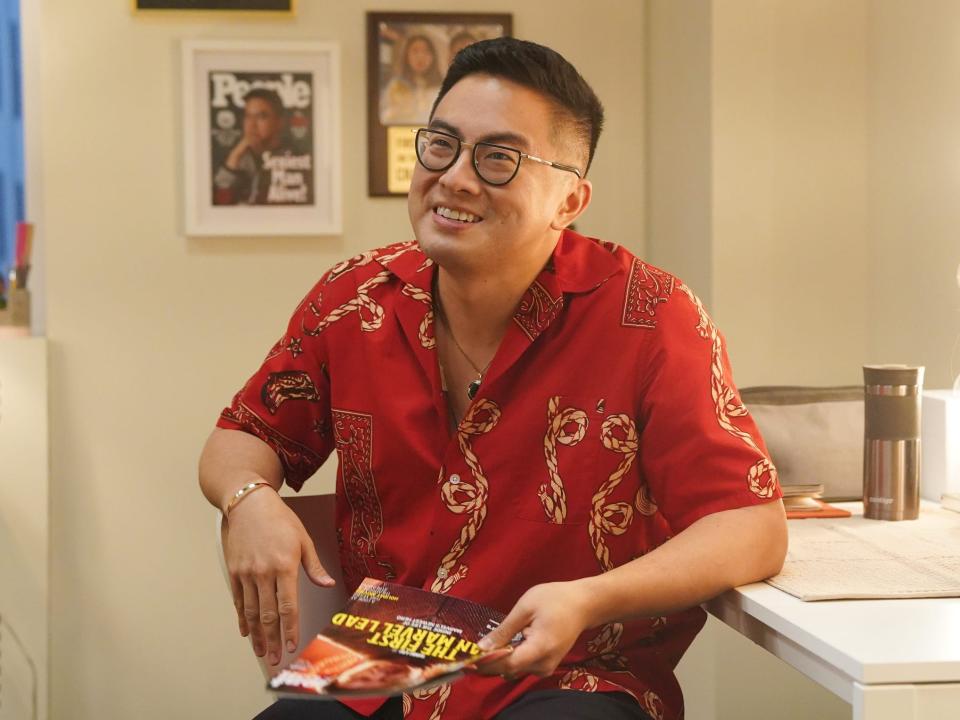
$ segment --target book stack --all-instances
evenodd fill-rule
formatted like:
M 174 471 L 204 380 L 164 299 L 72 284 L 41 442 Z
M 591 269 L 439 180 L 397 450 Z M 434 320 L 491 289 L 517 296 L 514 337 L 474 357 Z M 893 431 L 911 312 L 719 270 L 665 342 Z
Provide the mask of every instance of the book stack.
M 804 512 L 817 512 L 823 510 L 823 504 L 817 500 L 823 495 L 824 484 L 809 484 L 781 485 L 784 507 L 787 512 L 797 511 Z

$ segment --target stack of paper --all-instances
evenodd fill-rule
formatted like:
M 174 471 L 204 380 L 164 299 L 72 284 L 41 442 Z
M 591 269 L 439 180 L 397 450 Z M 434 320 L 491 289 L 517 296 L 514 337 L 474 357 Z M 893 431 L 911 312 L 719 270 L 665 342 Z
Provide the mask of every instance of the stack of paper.
M 816 512 L 822 510 L 822 505 L 816 500 L 824 494 L 824 484 L 794 484 L 781 486 L 784 506 L 787 512 L 796 511 Z

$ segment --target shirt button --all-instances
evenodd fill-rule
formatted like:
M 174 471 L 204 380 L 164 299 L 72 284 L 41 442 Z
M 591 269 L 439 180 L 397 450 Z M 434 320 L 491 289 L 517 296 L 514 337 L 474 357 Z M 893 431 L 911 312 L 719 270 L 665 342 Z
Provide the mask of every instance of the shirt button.
M 446 568 L 440 567 L 437 572 L 437 577 L 442 580 L 446 579 L 450 573 Z
M 450 483 L 455 485 L 460 483 L 461 479 L 459 475 L 457 474 L 452 474 L 449 479 Z

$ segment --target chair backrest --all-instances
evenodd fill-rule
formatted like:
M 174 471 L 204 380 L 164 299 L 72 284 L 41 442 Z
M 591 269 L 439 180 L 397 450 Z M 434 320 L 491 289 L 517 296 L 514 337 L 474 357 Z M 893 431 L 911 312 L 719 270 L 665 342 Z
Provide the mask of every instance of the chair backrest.
M 347 597 L 344 589 L 335 528 L 334 494 L 288 497 L 282 498 L 298 516 L 314 542 L 321 563 L 338 584 L 333 588 L 321 588 L 313 584 L 307 577 L 302 567 L 299 572 L 298 591 L 300 645 L 292 655 L 285 650 L 280 663 L 276 666 L 271 666 L 262 658 L 258 659 L 264 677 L 268 679 L 280 669 L 288 664 L 322 628 L 329 624 L 331 617 L 345 605 Z M 216 539 L 221 568 L 229 590 L 230 582 L 223 557 L 221 532 L 222 514 L 217 511 Z

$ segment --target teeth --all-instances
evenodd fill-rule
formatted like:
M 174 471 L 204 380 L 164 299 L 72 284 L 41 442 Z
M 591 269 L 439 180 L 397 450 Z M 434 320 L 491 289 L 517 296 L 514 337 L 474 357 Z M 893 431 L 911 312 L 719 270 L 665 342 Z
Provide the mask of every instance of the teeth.
M 436 208 L 436 213 L 446 218 L 456 220 L 463 222 L 472 223 L 479 221 L 481 218 L 470 213 L 455 210 L 443 206 Z

